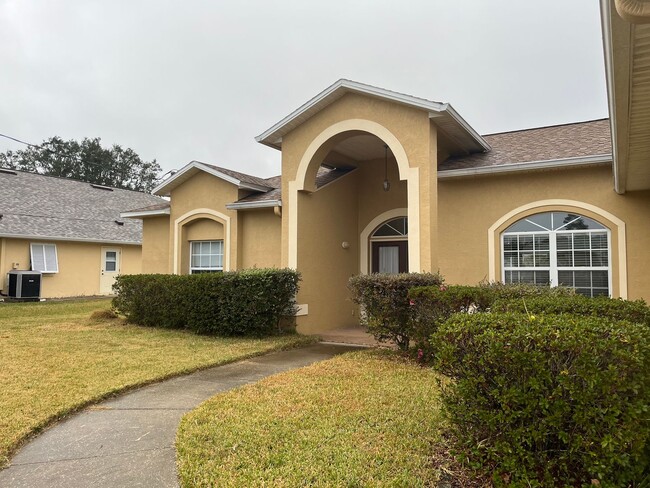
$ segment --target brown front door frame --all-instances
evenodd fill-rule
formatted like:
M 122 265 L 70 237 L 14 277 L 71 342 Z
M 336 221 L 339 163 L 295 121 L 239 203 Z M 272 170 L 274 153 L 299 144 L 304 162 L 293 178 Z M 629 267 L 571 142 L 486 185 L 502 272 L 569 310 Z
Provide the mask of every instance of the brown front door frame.
M 399 240 L 397 241 L 375 241 L 371 242 L 372 259 L 371 266 L 371 273 L 379 273 L 379 248 L 384 247 L 398 247 L 398 257 L 399 255 L 398 269 L 399 273 L 404 273 L 408 272 L 408 240 Z

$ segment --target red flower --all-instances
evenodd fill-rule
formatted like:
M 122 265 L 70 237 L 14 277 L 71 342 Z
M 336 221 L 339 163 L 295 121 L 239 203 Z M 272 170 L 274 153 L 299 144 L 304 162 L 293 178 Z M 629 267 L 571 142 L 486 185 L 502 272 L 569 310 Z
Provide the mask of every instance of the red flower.
M 415 304 L 415 301 L 411 299 L 409 301 L 409 305 L 412 306 L 416 305 Z
M 447 287 L 444 285 L 440 285 L 440 288 L 439 286 L 440 291 L 446 291 Z

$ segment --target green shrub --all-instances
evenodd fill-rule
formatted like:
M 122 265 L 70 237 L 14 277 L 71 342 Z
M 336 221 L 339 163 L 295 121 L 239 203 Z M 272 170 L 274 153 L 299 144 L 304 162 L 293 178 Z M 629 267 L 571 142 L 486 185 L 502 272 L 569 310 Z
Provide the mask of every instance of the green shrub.
M 492 307 L 492 311 L 501 312 L 512 312 L 536 314 L 571 314 L 585 316 L 594 316 L 608 318 L 614 320 L 623 320 L 650 325 L 650 307 L 642 300 L 630 301 L 605 297 L 590 298 L 580 295 L 572 296 L 536 296 L 523 299 L 517 299 L 497 300 Z
M 354 301 L 362 307 L 361 321 L 378 341 L 392 341 L 403 350 L 408 348 L 412 336 L 415 331 L 414 312 L 408 297 L 409 289 L 419 286 L 439 286 L 443 283 L 443 279 L 439 274 L 419 273 L 406 273 L 402 274 L 381 274 L 359 275 L 351 278 L 348 285 Z
M 506 284 L 499 282 L 484 282 L 477 285 L 491 295 L 491 301 L 513 299 L 524 297 L 539 296 L 576 296 L 575 289 L 563 286 L 553 287 L 539 285 L 519 283 Z
M 644 325 L 595 317 L 485 313 L 455 315 L 441 326 L 431 340 L 437 352 L 436 368 L 453 379 L 443 388 L 442 399 L 459 452 L 470 458 L 474 466 L 494 470 L 497 484 L 509 479 L 514 486 L 587 486 L 597 479 L 601 486 L 622 487 L 639 477 L 650 461 L 647 456 L 650 439 L 650 329 Z
M 495 303 L 500 301 L 520 299 L 526 297 L 547 297 L 551 299 L 555 297 L 571 297 L 575 296 L 573 289 L 562 287 L 554 288 L 523 284 L 507 284 L 494 283 L 475 286 L 465 286 L 461 285 L 418 287 L 410 289 L 409 293 L 414 315 L 414 330 L 412 339 L 416 346 L 427 359 L 434 354 L 429 339 L 441 324 L 455 313 L 466 312 L 471 313 L 489 311 Z
M 112 307 L 132 322 L 140 325 L 176 328 L 186 328 L 198 333 L 224 336 L 269 334 L 275 332 L 281 319 L 285 316 L 294 314 L 294 300 L 300 278 L 297 272 L 287 269 L 253 269 L 239 272 L 209 273 L 194 275 L 126 275 L 118 277 L 114 286 L 115 296 Z

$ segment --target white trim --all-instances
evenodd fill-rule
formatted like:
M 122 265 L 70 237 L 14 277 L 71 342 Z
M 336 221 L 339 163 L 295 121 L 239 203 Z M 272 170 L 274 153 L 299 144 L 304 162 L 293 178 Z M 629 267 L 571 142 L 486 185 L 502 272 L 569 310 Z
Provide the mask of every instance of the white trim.
M 265 200 L 267 201 L 249 202 L 237 202 L 231 203 L 226 205 L 226 208 L 235 210 L 240 209 L 262 208 L 275 207 L 281 207 L 282 205 L 281 200 Z
M 421 265 L 420 219 L 419 172 L 419 168 L 409 168 L 408 172 L 407 191 L 408 217 L 408 234 L 409 272 L 417 273 L 422 272 Z M 431 239 L 436 236 L 430 236 Z
M 152 210 L 140 211 L 133 211 L 119 213 L 121 218 L 136 218 L 152 216 L 166 215 L 170 215 L 170 207 L 163 209 Z
M 225 228 L 224 249 L 224 271 L 230 271 L 230 217 L 220 212 L 211 209 L 203 208 L 198 208 L 190 211 L 177 218 L 174 223 L 173 260 L 173 274 L 180 274 L 179 265 L 179 256 L 181 245 L 179 241 L 180 235 L 180 230 L 182 226 L 192 221 L 202 217 L 199 215 L 206 215 L 218 218 L 212 220 L 221 220 Z M 196 217 L 191 219 L 189 217 Z
M 57 248 L 56 243 L 46 242 L 29 242 L 30 250 L 30 267 L 33 271 L 38 272 L 42 274 L 58 274 L 59 272 L 58 252 Z M 46 260 L 45 246 L 54 246 L 55 264 L 55 270 L 45 269 L 45 270 L 33 270 L 34 262 L 34 255 L 33 246 L 42 246 L 43 252 L 43 260 L 46 268 L 49 266 Z
M 298 229 L 298 212 L 297 208 L 298 202 L 298 192 L 297 187 L 298 185 L 296 181 L 290 181 L 288 184 L 288 233 L 288 253 L 287 257 L 288 261 L 287 266 L 292 269 L 297 269 Z
M 618 273 L 619 295 L 622 298 L 627 299 L 628 293 L 627 274 L 626 233 L 626 226 L 625 222 L 609 212 L 592 204 L 572 200 L 562 199 L 549 199 L 529 203 L 521 206 L 507 213 L 496 221 L 487 231 L 488 245 L 488 277 L 489 281 L 496 281 L 496 275 L 495 247 L 496 243 L 496 239 L 500 237 L 496 235 L 497 229 L 510 219 L 530 210 L 543 207 L 572 207 L 589 211 L 600 216 L 615 225 L 618 229 L 609 229 L 613 232 L 616 231 L 618 244 Z
M 370 236 L 375 229 L 383 223 L 389 220 L 400 217 L 408 217 L 408 208 L 397 208 L 382 213 L 376 217 L 365 226 L 360 235 L 359 245 L 360 255 L 360 273 L 365 275 L 369 273 L 370 265 Z M 410 254 L 409 256 L 409 263 L 410 261 Z
M 99 243 L 133 245 L 142 246 L 142 241 L 130 241 L 108 240 L 102 240 L 87 238 L 71 238 L 51 236 L 35 235 L 2 234 L 0 234 L 0 238 L 22 239 L 25 240 L 35 239 L 55 241 L 80 242 L 91 243 Z
M 438 171 L 438 179 L 443 179 L 487 174 L 508 173 L 520 171 L 528 171 L 541 169 L 562 168 L 591 165 L 610 164 L 612 161 L 612 154 L 599 155 L 549 160 L 532 161 L 528 162 L 503 164 L 499 165 Z
M 224 258 L 225 246 L 224 239 L 214 239 L 210 240 L 203 240 L 189 241 L 189 274 L 193 274 L 193 270 L 206 271 L 206 270 L 211 271 L 223 272 L 224 268 L 223 264 L 224 262 Z M 221 255 L 222 265 L 221 267 L 207 268 L 196 267 L 192 266 L 192 259 L 195 255 L 193 251 L 194 244 L 199 243 L 212 243 L 215 242 L 221 242 Z M 218 254 L 215 255 L 218 256 Z
M 271 187 L 262 186 L 241 181 L 233 177 L 219 171 L 207 165 L 197 161 L 192 161 L 180 170 L 175 173 L 169 178 L 153 189 L 152 193 L 155 195 L 168 196 L 168 187 L 174 187 L 177 185 L 170 185 L 175 181 L 182 176 L 194 169 L 203 171 L 227 182 L 235 185 L 242 189 L 249 189 L 259 191 L 268 191 L 272 189 Z
M 255 137 L 255 141 L 279 149 L 284 129 L 293 122 L 312 111 L 318 110 L 319 106 L 327 104 L 328 98 L 334 97 L 336 93 L 340 91 L 344 93 L 351 92 L 359 93 L 395 102 L 431 112 L 435 115 L 445 113 L 468 134 L 474 142 L 485 150 L 489 150 L 491 146 L 447 103 L 440 103 L 392 91 L 346 79 L 340 79 L 334 83 L 268 129 L 261 134 Z

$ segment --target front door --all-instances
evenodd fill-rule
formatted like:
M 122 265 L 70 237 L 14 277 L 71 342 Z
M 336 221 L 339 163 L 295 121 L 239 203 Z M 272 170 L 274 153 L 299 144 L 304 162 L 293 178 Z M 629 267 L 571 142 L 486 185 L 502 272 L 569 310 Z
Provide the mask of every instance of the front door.
M 112 294 L 112 286 L 116 278 L 120 271 L 121 252 L 119 248 L 101 247 L 101 263 L 100 286 L 100 294 Z
M 408 241 L 383 241 L 381 242 L 372 242 L 372 273 L 388 273 L 392 274 L 408 272 Z

